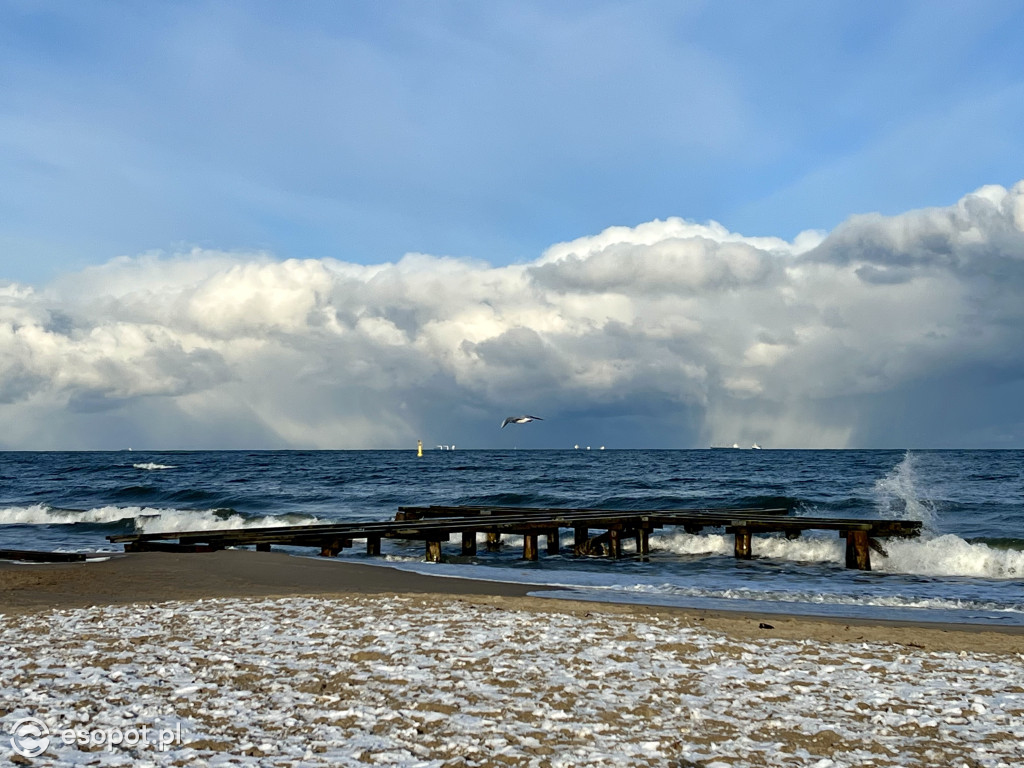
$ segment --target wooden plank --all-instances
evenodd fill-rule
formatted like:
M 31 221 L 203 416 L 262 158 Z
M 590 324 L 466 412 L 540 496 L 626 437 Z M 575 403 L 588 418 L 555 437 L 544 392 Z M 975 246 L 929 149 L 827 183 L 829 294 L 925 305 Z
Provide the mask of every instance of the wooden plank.
M 0 560 L 10 560 L 26 562 L 83 562 L 90 558 L 84 553 L 76 553 L 5 549 L 0 549 Z M 93 559 L 99 555 L 92 555 Z

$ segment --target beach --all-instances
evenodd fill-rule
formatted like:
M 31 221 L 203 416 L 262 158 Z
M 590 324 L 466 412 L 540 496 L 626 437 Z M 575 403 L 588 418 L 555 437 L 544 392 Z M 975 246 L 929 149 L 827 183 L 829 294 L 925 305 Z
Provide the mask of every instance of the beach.
M 426 576 L 382 567 L 267 553 L 226 551 L 200 554 L 139 553 L 86 564 L 0 565 L 3 659 L 0 663 L 0 704 L 5 725 L 36 717 L 49 734 L 48 750 L 34 760 L 46 765 L 496 765 L 863 766 L 1014 766 L 1024 759 L 1024 637 L 1018 628 L 918 626 L 904 622 L 826 620 L 547 599 L 536 586 Z

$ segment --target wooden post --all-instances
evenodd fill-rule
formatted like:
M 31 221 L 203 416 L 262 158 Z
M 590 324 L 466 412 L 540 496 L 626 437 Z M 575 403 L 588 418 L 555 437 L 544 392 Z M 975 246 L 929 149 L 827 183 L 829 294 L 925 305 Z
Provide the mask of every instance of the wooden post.
M 579 554 L 586 545 L 589 539 L 589 529 L 585 526 L 574 526 L 574 553 Z
M 261 552 L 269 552 L 271 549 L 271 543 L 258 543 L 256 546 L 256 551 Z
M 426 561 L 429 562 L 439 563 L 442 559 L 441 550 L 441 541 L 436 539 L 428 539 L 425 544 L 426 548 Z
M 367 555 L 378 556 L 381 554 L 381 536 L 368 536 L 366 540 L 366 551 Z
M 487 532 L 486 551 L 491 552 L 497 552 L 501 551 L 502 544 L 501 539 L 501 534 L 496 532 Z
M 476 531 L 462 531 L 462 555 L 467 556 L 475 556 L 477 553 L 477 548 Z
M 557 529 L 553 532 L 549 532 L 547 535 L 547 555 L 555 555 L 559 554 L 560 548 L 559 533 Z
M 636 538 L 637 554 L 643 559 L 648 559 L 650 551 L 649 546 L 649 532 L 646 528 L 637 529 Z
M 609 529 L 609 555 L 614 559 L 620 559 L 622 556 L 621 532 L 616 529 Z
M 327 542 L 322 542 L 320 556 L 323 557 L 336 557 L 342 549 L 342 542 L 337 539 L 326 541 Z
M 745 528 L 737 528 L 734 533 L 735 541 L 734 547 L 736 559 L 752 559 L 752 551 L 751 532 Z
M 803 532 L 799 529 L 790 528 L 785 531 L 785 538 L 788 540 L 796 540 L 800 538 L 802 533 Z
M 846 538 L 846 568 L 871 571 L 870 556 L 870 549 L 868 532 L 864 530 L 849 530 L 845 532 Z
M 534 533 L 528 533 L 524 535 L 524 542 L 523 559 L 529 561 L 538 561 L 538 535 Z

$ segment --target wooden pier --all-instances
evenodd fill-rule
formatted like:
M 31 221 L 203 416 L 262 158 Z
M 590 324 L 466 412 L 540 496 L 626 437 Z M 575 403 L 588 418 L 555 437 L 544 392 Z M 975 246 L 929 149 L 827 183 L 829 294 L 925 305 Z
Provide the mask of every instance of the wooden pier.
M 461 538 L 461 555 L 477 556 L 477 534 L 486 534 L 486 551 L 499 551 L 503 534 L 523 536 L 523 560 L 539 560 L 539 540 L 544 537 L 547 555 L 560 554 L 562 529 L 573 530 L 573 554 L 580 556 L 595 555 L 622 558 L 624 541 L 634 540 L 636 556 L 646 559 L 650 554 L 649 537 L 652 531 L 674 526 L 695 534 L 706 528 L 719 528 L 734 536 L 735 557 L 748 560 L 756 554 L 753 534 L 781 533 L 795 539 L 808 530 L 836 531 L 846 542 L 846 567 L 870 571 L 870 549 L 885 553 L 878 540 L 889 537 L 913 537 L 920 534 L 922 522 L 851 518 L 843 519 L 790 516 L 787 509 L 769 507 L 710 509 L 643 510 L 626 511 L 605 509 L 438 505 L 434 506 L 401 506 L 395 520 L 260 528 L 119 535 L 107 537 L 111 542 L 123 544 L 126 551 L 208 551 L 249 545 L 266 552 L 274 545 L 318 548 L 322 556 L 335 556 L 358 540 L 365 541 L 367 554 L 379 556 L 382 539 L 423 540 L 426 560 L 438 563 L 442 558 L 442 545 L 456 535 Z

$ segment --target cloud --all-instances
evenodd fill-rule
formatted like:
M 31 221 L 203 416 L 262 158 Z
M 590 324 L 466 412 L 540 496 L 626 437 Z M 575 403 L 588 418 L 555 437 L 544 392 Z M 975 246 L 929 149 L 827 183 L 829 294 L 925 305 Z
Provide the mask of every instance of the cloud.
M 36 286 L 0 284 L 0 413 L 10 428 L 0 441 L 6 448 L 169 447 L 408 447 L 418 440 L 486 447 L 503 444 L 495 426 L 510 412 L 535 412 L 545 418 L 542 429 L 518 431 L 513 438 L 556 447 L 589 440 L 622 446 L 699 447 L 711 442 L 758 442 L 773 447 L 834 447 L 890 445 L 1024 444 L 1024 181 L 1011 189 L 985 187 L 946 208 L 853 217 L 829 234 L 808 232 L 793 240 L 745 237 L 715 224 L 662 219 L 554 245 L 532 263 L 499 267 L 476 261 L 411 254 L 394 263 L 357 265 L 331 259 L 277 260 L 271 254 L 206 251 L 124 257 Z

